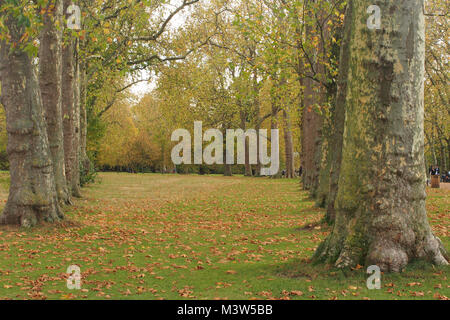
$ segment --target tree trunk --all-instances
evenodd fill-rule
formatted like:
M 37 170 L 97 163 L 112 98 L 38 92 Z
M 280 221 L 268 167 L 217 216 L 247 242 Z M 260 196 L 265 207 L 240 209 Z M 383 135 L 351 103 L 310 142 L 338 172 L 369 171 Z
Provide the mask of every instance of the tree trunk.
M 232 165 L 228 164 L 227 165 L 225 160 L 224 163 L 224 176 L 232 176 Z M 224 139 L 224 144 L 226 144 L 226 128 L 230 127 L 227 125 L 229 124 L 224 123 L 222 132 Z M 226 159 L 226 145 L 224 145 L 223 152 L 223 158 Z
M 315 160 L 317 151 L 319 153 L 321 124 L 322 123 L 320 115 L 314 111 L 314 81 L 308 78 L 304 80 L 305 86 L 303 104 L 304 102 L 302 117 L 302 160 L 303 174 L 302 178 L 304 191 L 314 189 L 318 181 L 318 177 L 319 169 Z
M 87 76 L 85 67 L 84 63 L 80 69 L 81 80 L 80 78 L 80 95 L 81 99 L 80 108 L 80 159 L 81 169 L 84 173 L 86 175 L 92 170 L 91 166 L 92 166 L 91 162 L 87 154 Z
M 324 119 L 328 123 L 324 127 L 323 132 L 324 130 L 323 139 L 321 145 L 321 161 L 319 177 L 319 184 L 317 189 L 316 198 L 316 206 L 323 208 L 327 205 L 328 201 L 330 178 L 331 156 L 329 148 L 331 148 L 330 143 L 331 136 L 330 136 L 331 124 L 329 123 L 330 119 Z
M 303 176 L 302 178 L 304 190 L 309 190 L 312 198 L 316 197 L 317 190 L 319 183 L 319 176 L 322 151 L 321 153 L 322 130 L 323 120 L 321 115 L 314 110 L 315 105 L 321 106 L 325 100 L 324 88 L 318 83 L 310 78 L 305 78 L 304 83 L 305 87 L 303 100 L 304 104 L 302 118 L 302 146 Z M 315 77 L 325 79 L 325 68 L 323 63 L 326 58 L 320 56 L 323 50 L 323 42 L 321 41 L 319 47 L 312 50 L 310 54 L 310 59 L 314 65 L 316 72 Z M 324 34 L 320 34 L 308 23 L 305 29 L 306 36 L 310 37 L 314 35 L 318 37 L 327 36 Z M 311 19 L 317 15 L 313 12 L 314 8 L 308 8 L 308 13 Z M 310 5 L 317 1 L 313 0 Z
M 285 151 L 286 173 L 286 178 L 294 178 L 295 174 L 294 161 L 294 154 L 293 141 L 291 124 L 289 116 L 285 109 L 284 111 L 283 109 L 283 118 L 284 124 L 283 129 L 284 129 Z
M 446 168 L 447 168 L 446 155 L 444 145 L 442 141 L 442 139 L 439 139 L 440 148 L 441 160 L 441 172 L 443 173 Z
M 327 210 L 325 219 L 330 223 L 334 223 L 335 219 L 335 201 L 338 190 L 338 184 L 340 173 L 340 169 L 342 158 L 343 135 L 344 131 L 345 115 L 345 106 L 347 98 L 347 93 L 348 87 L 347 82 L 349 70 L 350 54 L 350 45 L 349 43 L 352 31 L 351 26 L 353 10 L 352 5 L 353 1 L 348 1 L 346 9 L 339 64 L 339 74 L 337 82 L 337 92 L 331 116 L 331 134 L 329 146 L 330 167 L 329 182 L 329 189 L 327 201 Z
M 62 119 L 61 80 L 62 75 L 61 60 L 62 62 L 61 49 L 61 40 L 62 34 L 56 29 L 56 20 L 62 25 L 62 2 L 58 0 L 49 2 L 54 6 L 52 10 L 46 12 L 43 17 L 44 26 L 42 31 L 40 41 L 39 62 L 39 80 L 47 127 L 47 130 L 53 165 L 56 189 L 59 201 L 64 204 L 70 204 L 70 196 L 67 187 L 65 172 Z
M 62 79 L 62 100 L 63 122 L 64 143 L 65 165 L 67 183 L 69 190 L 73 196 L 80 197 L 79 186 L 79 174 L 78 151 L 78 140 L 79 128 L 76 123 L 78 119 L 76 109 L 77 105 L 76 100 L 76 91 L 77 90 L 76 81 L 75 42 L 71 39 L 63 44 L 62 55 L 63 74 Z M 64 0 L 64 12 L 67 13 L 67 7 L 71 4 L 71 0 Z
M 81 147 L 80 143 L 81 133 L 80 128 L 81 120 L 80 122 L 81 106 L 82 102 L 81 97 L 81 75 L 79 53 L 79 44 L 78 39 L 76 39 L 74 49 L 75 47 L 74 58 L 75 73 L 74 84 L 75 85 L 74 92 L 74 113 L 73 111 L 74 133 L 73 148 L 75 152 L 74 165 L 72 188 L 73 195 L 76 197 L 81 197 L 80 184 L 81 152 Z
M 249 146 L 249 144 L 248 139 L 245 139 L 245 171 L 244 175 L 247 176 L 252 176 L 252 167 L 250 163 Z M 242 111 L 240 112 L 241 128 L 245 133 L 246 129 L 246 120 L 247 116 L 246 112 Z
M 427 220 L 425 205 L 424 142 L 423 124 L 424 110 L 424 25 L 423 0 L 387 2 L 378 2 L 382 15 L 381 30 L 369 30 L 363 17 L 368 16 L 366 10 L 373 2 L 366 0 L 352 2 L 351 14 L 350 55 L 344 138 L 338 193 L 335 204 L 336 219 L 332 233 L 318 249 L 314 258 L 332 263 L 339 267 L 355 266 L 359 264 L 376 265 L 384 271 L 401 271 L 412 259 L 423 258 L 438 264 L 448 264 L 442 243 L 434 236 Z
M 8 200 L 0 219 L 0 224 L 18 224 L 24 227 L 31 227 L 41 221 L 54 222 L 63 218 L 63 214 L 59 207 L 55 184 L 51 155 L 44 117 L 44 112 L 36 73 L 32 60 L 25 52 L 18 48 L 11 50 L 10 45 L 2 41 L 0 47 L 1 102 L 5 109 L 7 125 L 8 139 L 7 153 L 10 164 L 10 174 L 11 180 Z M 1 15 L 5 18 L 4 23 L 10 32 L 10 43 L 19 43 L 23 33 L 24 29 L 15 17 Z

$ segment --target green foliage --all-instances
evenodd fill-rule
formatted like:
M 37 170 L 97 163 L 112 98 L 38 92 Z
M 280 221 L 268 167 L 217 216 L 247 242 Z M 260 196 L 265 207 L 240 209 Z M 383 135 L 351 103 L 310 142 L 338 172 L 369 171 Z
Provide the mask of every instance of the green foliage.
M 93 162 L 91 161 L 89 157 L 84 158 L 86 159 L 80 159 L 80 163 L 79 167 L 80 173 L 80 186 L 83 187 L 89 184 L 96 182 L 96 180 L 98 176 L 98 174 Z

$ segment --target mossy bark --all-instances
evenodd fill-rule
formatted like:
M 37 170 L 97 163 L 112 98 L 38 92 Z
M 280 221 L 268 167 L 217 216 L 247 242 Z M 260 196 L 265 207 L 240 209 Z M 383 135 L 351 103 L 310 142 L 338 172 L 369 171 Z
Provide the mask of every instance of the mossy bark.
M 319 183 L 316 194 L 316 206 L 323 208 L 327 205 L 328 201 L 329 191 L 330 178 L 331 158 L 330 147 L 331 149 L 330 142 L 331 137 L 330 134 L 330 123 L 329 119 L 324 119 L 325 125 L 324 123 L 323 136 L 323 140 L 321 144 L 321 162 L 319 178 Z
M 295 178 L 294 156 L 294 152 L 293 139 L 291 122 L 288 111 L 283 108 L 283 129 L 285 146 L 285 152 L 286 174 L 286 178 Z
M 70 195 L 68 191 L 65 172 L 62 120 L 62 97 L 61 93 L 62 69 L 61 65 L 62 61 L 61 48 L 61 42 L 62 34 L 56 27 L 57 21 L 62 26 L 62 2 L 58 0 L 54 0 L 49 3 L 49 8 L 43 16 L 43 20 L 44 26 L 40 36 L 39 65 L 39 81 L 44 109 L 48 135 L 53 164 L 56 188 L 59 201 L 64 204 L 70 204 Z
M 77 65 L 75 58 L 75 41 L 71 40 L 70 35 L 63 45 L 62 52 L 62 63 L 63 67 L 62 86 L 62 100 L 63 122 L 64 145 L 65 163 L 65 168 L 67 183 L 70 193 L 76 197 L 80 197 L 79 180 L 79 162 L 78 158 L 79 152 L 79 110 L 77 110 L 79 100 L 77 78 L 78 80 Z M 67 12 L 67 8 L 73 2 L 70 0 L 63 0 L 63 6 L 64 12 Z
M 11 43 L 19 43 L 25 30 L 15 17 L 4 15 L 4 22 L 10 33 L 10 42 L 1 41 L 0 48 L 1 101 L 5 109 L 7 125 L 8 141 L 7 151 L 10 164 L 10 171 L 11 181 L 8 200 L 0 219 L 0 224 L 14 224 L 26 227 L 32 227 L 41 221 L 54 222 L 63 218 L 63 214 L 59 207 L 56 190 L 50 149 L 44 117 L 44 112 L 35 67 L 31 58 L 18 47 L 11 49 Z
M 331 116 L 331 120 L 329 144 L 329 187 L 326 206 L 327 210 L 325 219 L 330 223 L 334 223 L 335 219 L 335 202 L 338 190 L 338 186 L 342 156 L 343 137 L 345 120 L 345 106 L 347 98 L 347 86 L 349 67 L 350 56 L 349 45 L 352 30 L 351 25 L 353 10 L 352 3 L 354 2 L 350 0 L 347 4 L 344 25 L 339 62 L 339 74 L 337 82 L 337 91 Z
M 373 1 L 352 1 L 350 20 L 349 51 L 350 55 L 347 94 L 345 107 L 346 111 L 341 164 L 335 207 L 336 219 L 332 233 L 318 249 L 315 255 L 316 259 L 332 263 L 339 267 L 346 267 L 358 264 L 377 265 L 384 271 L 401 271 L 412 259 L 423 258 L 437 264 L 448 264 L 444 248 L 438 238 L 434 236 L 427 220 L 425 205 L 424 142 L 423 130 L 424 112 L 423 100 L 425 35 L 424 30 L 423 0 L 386 2 L 376 2 L 382 13 L 381 30 L 370 30 L 367 26 L 367 9 Z

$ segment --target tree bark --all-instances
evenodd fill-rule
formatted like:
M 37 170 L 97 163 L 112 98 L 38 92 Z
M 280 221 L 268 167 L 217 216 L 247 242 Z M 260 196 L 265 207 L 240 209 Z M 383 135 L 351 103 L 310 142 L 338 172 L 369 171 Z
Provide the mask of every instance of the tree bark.
M 62 35 L 57 29 L 56 24 L 57 20 L 62 26 L 62 2 L 58 0 L 50 1 L 48 8 L 54 8 L 49 10 L 43 16 L 44 27 L 41 33 L 39 55 L 39 80 L 42 99 L 44 108 L 49 142 L 53 164 L 53 168 L 58 199 L 62 204 L 70 204 L 70 195 L 68 191 L 65 173 L 65 167 L 62 124 L 62 102 L 61 89 L 62 71 L 61 64 L 62 60 L 61 49 L 61 41 Z
M 63 122 L 64 143 L 65 165 L 67 184 L 70 192 L 74 197 L 80 197 L 79 182 L 79 165 L 78 161 L 79 135 L 79 125 L 75 124 L 80 121 L 76 110 L 78 105 L 76 100 L 77 96 L 76 73 L 75 48 L 75 41 L 70 39 L 62 46 L 62 63 L 63 67 L 62 86 L 62 100 Z M 71 3 L 71 0 L 63 0 L 63 8 L 65 14 L 68 7 Z
M 250 163 L 249 144 L 248 139 L 245 139 L 245 171 L 244 175 L 247 176 L 251 177 L 253 175 L 252 172 L 252 167 Z M 241 111 L 240 114 L 241 126 L 241 128 L 245 133 L 246 129 L 246 124 L 247 114 L 245 111 Z
M 91 167 L 92 165 L 90 160 L 87 154 L 87 76 L 84 63 L 80 69 L 80 76 L 81 74 L 80 83 L 80 95 L 81 99 L 80 108 L 80 162 L 82 170 L 86 176 L 92 169 Z
M 7 125 L 8 141 L 7 151 L 10 164 L 10 173 L 11 181 L 8 200 L 0 219 L 0 224 L 16 224 L 26 227 L 31 227 L 42 221 L 52 222 L 61 220 L 64 216 L 59 206 L 56 190 L 51 155 L 44 117 L 44 112 L 36 72 L 31 58 L 23 51 L 17 47 L 11 50 L 9 42 L 1 41 L 0 48 L 1 102 L 5 109 Z M 19 43 L 24 31 L 17 18 L 3 14 L 5 26 L 10 30 L 10 43 Z
M 295 174 L 294 161 L 294 152 L 292 132 L 291 124 L 289 116 L 286 110 L 283 110 L 283 116 L 284 126 L 283 126 L 285 145 L 285 151 L 286 173 L 286 178 L 294 178 Z
M 323 120 L 321 115 L 314 110 L 316 105 L 321 106 L 325 100 L 325 91 L 320 84 L 309 77 L 304 80 L 305 89 L 304 89 L 302 121 L 302 160 L 303 174 L 302 178 L 304 190 L 309 190 L 312 198 L 316 198 L 319 182 L 319 177 L 322 151 L 321 153 L 322 130 Z M 325 57 L 320 57 L 323 50 L 323 41 L 321 41 L 318 49 L 314 48 L 310 54 L 310 61 L 317 73 L 309 75 L 323 80 L 325 76 L 325 68 L 323 64 Z M 306 24 L 305 32 L 308 37 L 317 36 L 326 36 L 325 34 L 321 35 L 310 24 Z M 314 8 L 308 8 L 308 13 L 311 19 L 317 15 L 313 12 Z M 317 1 L 312 0 L 309 5 Z
M 315 96 L 314 89 L 314 81 L 308 78 L 304 80 L 305 86 L 303 104 L 304 102 L 302 117 L 302 162 L 303 172 L 302 177 L 303 185 L 303 189 L 311 191 L 315 189 L 318 183 L 319 167 L 319 163 L 316 162 L 316 154 L 320 152 L 320 145 L 322 121 L 321 117 L 314 109 Z
M 80 142 L 81 136 L 80 124 L 81 124 L 80 118 L 82 101 L 81 98 L 81 75 L 79 53 L 79 44 L 78 39 L 76 39 L 74 49 L 74 61 L 75 71 L 74 86 L 75 84 L 74 93 L 74 104 L 73 121 L 74 131 L 73 148 L 75 152 L 74 165 L 72 188 L 73 195 L 76 197 L 81 197 L 80 184 L 81 155 L 81 146 Z
M 331 128 L 330 119 L 323 119 L 327 122 L 326 126 L 324 123 L 323 133 L 323 137 L 321 145 L 321 161 L 319 177 L 319 183 L 316 194 L 316 206 L 323 208 L 327 205 L 328 201 L 330 180 L 331 156 L 329 148 L 331 148 L 330 144 L 331 136 L 330 132 Z
M 335 201 L 338 190 L 338 185 L 340 173 L 340 169 L 342 158 L 342 151 L 345 116 L 345 106 L 347 98 L 347 93 L 348 87 L 347 82 L 349 70 L 350 56 L 350 45 L 349 43 L 352 31 L 351 26 L 353 10 L 352 5 L 353 1 L 350 0 L 347 4 L 345 16 L 344 26 L 339 63 L 339 74 L 337 82 L 337 91 L 331 117 L 331 134 L 329 148 L 330 165 L 329 184 L 329 189 L 327 201 L 327 210 L 325 218 L 329 223 L 334 223 L 335 219 Z
M 363 17 L 368 16 L 366 10 L 373 3 L 369 0 L 353 1 L 351 10 L 350 55 L 343 150 L 338 192 L 335 203 L 336 219 L 332 233 L 319 247 L 315 255 L 315 259 L 332 263 L 339 267 L 355 266 L 359 264 L 376 265 L 384 271 L 400 271 L 413 259 L 422 258 L 437 264 L 448 264 L 445 251 L 439 239 L 434 236 L 428 222 L 425 208 L 424 139 L 424 64 L 425 42 L 423 0 L 387 2 L 378 2 L 382 15 L 381 30 L 369 30 Z
M 224 139 L 223 158 L 225 160 L 226 158 L 226 128 L 229 128 L 229 125 L 226 123 L 224 123 L 222 132 Z M 226 161 L 224 161 L 223 167 L 224 165 L 224 176 L 232 176 L 232 165 L 228 164 L 226 164 Z

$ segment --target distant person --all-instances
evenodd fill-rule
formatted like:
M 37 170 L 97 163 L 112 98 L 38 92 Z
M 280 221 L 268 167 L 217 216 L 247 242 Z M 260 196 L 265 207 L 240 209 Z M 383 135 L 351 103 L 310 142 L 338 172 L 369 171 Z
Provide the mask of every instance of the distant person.
M 431 172 L 431 175 L 439 175 L 440 173 L 439 167 L 438 166 L 434 166 Z

